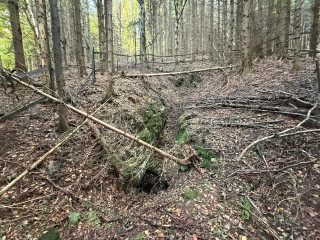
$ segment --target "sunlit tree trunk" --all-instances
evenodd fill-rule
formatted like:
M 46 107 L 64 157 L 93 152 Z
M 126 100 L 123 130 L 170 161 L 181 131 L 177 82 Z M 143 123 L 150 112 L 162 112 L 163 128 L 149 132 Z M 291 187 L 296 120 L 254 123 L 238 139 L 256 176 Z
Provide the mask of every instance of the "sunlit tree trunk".
M 109 74 L 112 74 L 114 72 L 114 68 L 113 49 L 113 32 L 112 13 L 112 0 L 107 0 L 107 18 L 108 26 L 107 24 L 108 37 L 107 42 L 108 40 L 108 70 Z
M 19 6 L 18 8 L 19 1 L 17 0 L 8 0 L 8 7 L 10 15 L 10 21 L 13 40 L 14 53 L 15 57 L 15 68 L 20 69 L 24 71 L 28 70 L 27 69 L 25 62 L 24 50 L 23 45 L 22 39 L 22 35 L 20 23 L 19 10 Z
M 140 30 L 140 55 L 141 62 L 143 67 L 147 67 L 147 61 L 146 48 L 146 44 L 145 27 L 145 11 L 144 0 L 138 0 L 139 6 L 140 24 L 139 22 Z
M 65 98 L 65 83 L 63 73 L 62 64 L 61 43 L 60 26 L 60 22 L 58 13 L 57 0 L 49 0 L 50 5 L 51 25 L 52 36 L 53 46 L 53 52 L 55 72 L 57 88 L 59 97 L 64 100 Z M 67 118 L 67 109 L 64 104 L 59 104 L 58 107 L 59 122 L 58 123 L 58 131 L 64 132 L 69 129 Z

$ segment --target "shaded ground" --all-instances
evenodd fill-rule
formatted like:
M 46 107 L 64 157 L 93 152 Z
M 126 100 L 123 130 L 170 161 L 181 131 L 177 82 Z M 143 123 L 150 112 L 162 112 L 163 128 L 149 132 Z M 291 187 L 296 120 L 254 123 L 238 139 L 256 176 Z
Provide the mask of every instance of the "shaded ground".
M 117 184 L 118 177 L 108 162 L 108 157 L 91 135 L 90 131 L 86 125 L 57 151 L 50 155 L 43 164 L 23 179 L 2 197 L 0 203 L 0 232 L 3 239 L 35 239 L 51 226 L 60 231 L 61 239 L 243 239 L 245 235 L 249 239 L 319 239 L 320 209 L 318 198 L 320 193 L 319 176 L 319 134 L 313 133 L 275 139 L 265 142 L 245 155 L 245 163 L 236 161 L 236 157 L 252 140 L 295 126 L 301 119 L 286 115 L 239 108 L 215 107 L 214 99 L 225 102 L 228 96 L 236 99 L 275 97 L 287 93 L 302 97 L 306 101 L 314 102 L 315 98 L 313 87 L 315 76 L 313 63 L 308 59 L 302 59 L 302 70 L 297 73 L 290 73 L 291 63 L 268 58 L 255 63 L 253 70 L 245 76 L 241 76 L 238 69 L 201 73 L 202 82 L 195 88 L 187 84 L 190 74 L 176 77 L 151 77 L 143 79 L 117 78 L 114 85 L 115 95 L 96 116 L 122 129 L 126 129 L 131 122 L 125 117 L 132 107 L 145 104 L 144 96 L 161 95 L 168 111 L 168 120 L 157 146 L 174 154 L 183 152 L 183 145 L 174 144 L 179 127 L 179 118 L 182 114 L 194 116 L 187 121 L 189 132 L 185 144 L 195 147 L 199 144 L 216 156 L 211 169 L 180 169 L 169 160 L 163 162 L 164 174 L 171 169 L 168 190 L 148 193 L 132 188 L 124 192 Z M 42 104 L 32 108 L 0 126 L 1 187 L 14 178 L 63 137 L 55 132 L 54 120 L 58 118 L 50 104 Z M 99 106 L 107 86 L 106 76 L 97 76 L 97 85 L 88 87 L 76 98 L 84 110 L 91 112 Z M 119 152 L 129 144 L 122 138 L 100 128 L 109 143 L 119 147 Z M 79 80 L 74 78 L 74 70 L 70 70 L 67 74 L 69 92 L 74 95 L 79 86 Z M 61 169 L 51 177 L 47 172 L 47 164 L 57 159 L 61 164 Z M 231 123 L 276 122 L 253 127 L 222 125 L 217 123 Z M 209 67 L 207 63 L 180 66 L 179 70 Z M 70 112 L 70 122 L 76 127 L 83 119 Z M 29 101 L 32 92 L 19 90 L 25 94 L 20 99 L 20 104 Z M 11 99 L 1 94 L 1 100 L 8 109 L 12 107 Z M 80 213 L 76 224 L 71 224 L 69 217 L 73 213 Z M 178 78 L 184 79 L 181 86 L 175 87 Z M 72 192 L 69 196 L 57 186 Z M 160 68 L 147 70 L 151 72 L 166 70 Z M 145 181 L 154 181 L 146 175 Z M 55 186 L 47 181 L 48 176 Z

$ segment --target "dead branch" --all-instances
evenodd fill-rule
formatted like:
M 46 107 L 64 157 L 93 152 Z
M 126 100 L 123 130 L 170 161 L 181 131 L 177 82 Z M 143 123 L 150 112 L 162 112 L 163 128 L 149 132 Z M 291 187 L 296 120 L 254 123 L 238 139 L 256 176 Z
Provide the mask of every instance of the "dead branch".
M 320 95 L 319 94 L 316 102 L 311 109 L 310 108 L 305 119 L 296 125 L 295 127 L 284 130 L 279 133 L 273 135 L 267 136 L 263 138 L 255 140 L 255 141 L 250 144 L 242 151 L 237 160 L 240 161 L 249 149 L 258 144 L 267 140 L 277 137 L 284 137 L 289 135 L 286 133 L 294 131 L 301 127 L 302 125 L 308 121 L 311 115 L 312 111 L 316 108 L 319 103 L 320 99 Z
M 102 147 L 106 154 L 108 154 L 108 151 L 107 144 L 104 138 L 101 137 L 101 134 L 98 128 L 95 126 L 94 125 L 91 121 L 88 121 L 87 124 L 91 130 L 95 138 L 98 139 Z
M 47 152 L 43 155 L 34 163 L 17 177 L 6 186 L 0 191 L 0 196 L 1 196 L 13 186 L 21 179 L 26 175 L 32 170 L 36 168 L 43 160 L 60 146 L 70 139 L 70 137 L 80 129 L 88 120 L 87 118 L 85 121 L 84 121 L 77 127 L 71 132 L 62 140 Z M 91 116 L 99 110 L 104 104 L 102 104 Z
M 159 73 L 141 74 L 131 74 L 125 76 L 127 77 L 133 78 L 138 77 L 145 77 L 162 76 L 175 75 L 184 74 L 200 72 L 211 71 L 215 70 L 219 70 L 236 67 L 240 65 L 235 65 L 231 66 L 222 67 L 210 68 L 200 69 L 188 71 L 177 72 L 163 73 Z
M 162 155 L 163 156 L 168 158 L 182 165 L 190 165 L 190 163 L 189 159 L 181 159 L 171 155 L 158 148 L 157 148 L 152 145 L 147 143 L 132 135 L 125 132 L 106 123 L 99 119 L 92 116 L 87 113 L 76 108 L 68 104 L 67 104 L 61 100 L 54 97 L 40 90 L 28 83 L 25 83 L 13 76 L 12 79 L 23 85 L 32 89 L 39 94 L 44 96 L 50 99 L 55 102 L 62 104 L 63 104 L 69 109 L 76 113 L 86 117 L 87 118 L 107 128 L 112 131 L 117 133 L 138 143 Z

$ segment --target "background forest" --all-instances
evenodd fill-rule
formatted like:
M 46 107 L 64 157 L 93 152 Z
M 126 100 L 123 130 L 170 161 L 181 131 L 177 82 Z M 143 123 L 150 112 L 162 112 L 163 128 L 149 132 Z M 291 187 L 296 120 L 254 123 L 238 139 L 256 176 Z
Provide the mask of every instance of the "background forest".
M 112 13 L 113 53 L 123 55 L 139 55 L 145 45 L 149 61 L 154 61 L 155 56 L 169 56 L 191 54 L 211 56 L 211 60 L 222 64 L 231 62 L 242 57 L 248 58 L 247 65 L 251 64 L 252 59 L 276 53 L 279 57 L 292 56 L 301 50 L 307 51 L 316 49 L 319 24 L 319 1 L 307 0 L 294 1 L 234 0 L 227 1 L 219 0 L 165 0 L 161 1 L 151 0 L 146 1 L 124 0 L 115 0 L 110 2 Z M 62 0 L 58 2 L 60 18 L 64 65 L 76 63 L 77 35 L 79 33 L 84 51 L 80 51 L 87 64 L 91 63 L 91 56 L 93 48 L 99 51 L 107 51 L 106 11 L 105 4 L 110 1 L 95 0 L 76 0 L 68 1 Z M 38 1 L 26 0 L 19 0 L 19 10 L 23 41 L 23 47 L 28 70 L 33 70 L 39 68 L 40 62 L 39 24 L 37 16 L 37 7 Z M 14 51 L 7 4 L 3 2 L 0 5 L 1 16 L 0 29 L 0 55 L 2 65 L 7 68 L 14 67 Z M 145 24 L 145 34 L 146 42 L 143 46 L 140 40 L 142 37 L 141 26 Z M 126 57 L 114 56 L 118 62 L 124 62 Z M 145 21 L 141 22 L 141 15 L 145 10 Z M 144 10 L 139 12 L 139 1 L 143 6 Z M 50 29 L 50 17 L 46 18 Z M 81 32 L 77 33 L 78 24 L 81 28 Z M 50 16 L 49 6 L 47 9 L 47 16 Z M 192 60 L 195 60 L 196 55 L 192 55 Z M 163 57 L 156 60 L 164 61 Z M 51 37 L 51 31 L 49 31 L 49 40 Z M 80 15 L 75 13 L 80 10 Z M 129 61 L 134 62 L 133 57 Z

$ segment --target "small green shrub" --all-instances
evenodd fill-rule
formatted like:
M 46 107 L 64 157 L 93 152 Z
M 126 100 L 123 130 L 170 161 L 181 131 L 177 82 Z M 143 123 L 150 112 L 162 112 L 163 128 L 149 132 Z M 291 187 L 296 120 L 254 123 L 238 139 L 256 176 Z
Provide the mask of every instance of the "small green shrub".
M 206 169 L 209 171 L 211 171 L 218 168 L 218 163 L 217 154 L 210 150 L 205 148 L 199 143 L 197 143 L 195 147 L 196 153 L 197 151 L 198 156 L 202 158 L 201 167 Z
M 245 198 L 243 196 L 241 199 L 241 204 L 243 205 L 243 209 L 241 211 L 241 215 L 240 213 L 242 220 L 246 221 L 250 219 L 250 211 L 252 207 L 251 203 Z
M 71 213 L 69 216 L 69 221 L 71 224 L 76 225 L 77 224 L 79 219 L 80 213 L 76 212 L 75 213 Z

